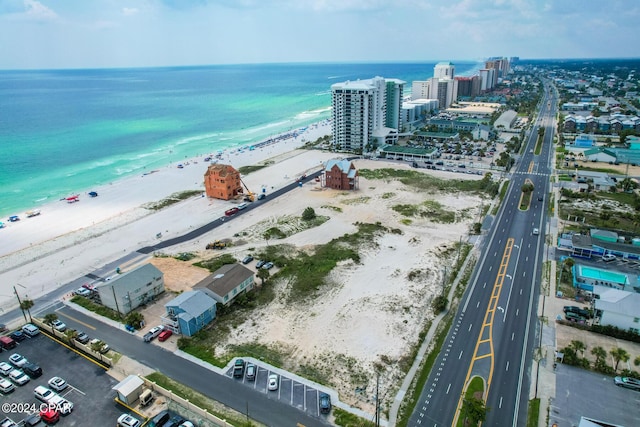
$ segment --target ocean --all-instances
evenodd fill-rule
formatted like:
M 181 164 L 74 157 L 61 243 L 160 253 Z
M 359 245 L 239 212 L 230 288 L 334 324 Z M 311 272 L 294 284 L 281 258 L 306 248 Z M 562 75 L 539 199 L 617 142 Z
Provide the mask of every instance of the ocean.
M 333 83 L 379 76 L 405 80 L 409 91 L 413 80 L 432 78 L 435 62 L 411 63 L 348 64 L 344 63 L 235 65 L 157 68 L 0 71 L 0 221 L 28 209 L 126 177 L 182 161 L 186 158 L 259 142 L 286 131 L 297 129 L 330 117 L 330 87 Z M 456 75 L 471 75 L 481 67 L 481 62 L 455 62 Z

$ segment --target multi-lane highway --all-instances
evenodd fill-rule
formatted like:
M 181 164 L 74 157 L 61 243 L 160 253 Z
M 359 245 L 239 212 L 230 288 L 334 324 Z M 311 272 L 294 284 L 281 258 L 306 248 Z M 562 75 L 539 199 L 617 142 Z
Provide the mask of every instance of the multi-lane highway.
M 456 314 L 450 331 L 427 381 L 409 422 L 409 426 L 452 426 L 460 413 L 465 386 L 473 376 L 480 376 L 485 380 L 487 416 L 484 426 L 525 426 L 531 381 L 530 368 L 536 330 L 537 306 L 544 244 L 550 169 L 556 100 L 547 87 L 540 105 L 540 114 L 530 129 L 501 207 L 482 248 L 482 254 Z M 522 185 L 530 182 L 535 186 L 528 209 L 520 210 Z M 535 146 L 540 126 L 546 130 L 541 152 L 536 155 Z

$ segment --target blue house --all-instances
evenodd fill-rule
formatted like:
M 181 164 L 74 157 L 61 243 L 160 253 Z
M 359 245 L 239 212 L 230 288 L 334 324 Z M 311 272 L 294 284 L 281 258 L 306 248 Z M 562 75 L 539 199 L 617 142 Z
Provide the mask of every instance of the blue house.
M 165 303 L 166 315 L 163 319 L 163 324 L 174 332 L 187 336 L 192 336 L 216 318 L 216 301 L 205 293 L 197 290 L 184 292 L 166 304 Z

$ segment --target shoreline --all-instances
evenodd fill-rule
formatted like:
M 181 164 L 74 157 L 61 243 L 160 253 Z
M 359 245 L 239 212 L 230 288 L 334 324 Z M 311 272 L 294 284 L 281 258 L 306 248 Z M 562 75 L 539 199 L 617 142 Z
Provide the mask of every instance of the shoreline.
M 7 271 L 7 267 L 2 265 L 4 257 L 19 251 L 66 235 L 74 231 L 93 226 L 118 217 L 137 208 L 141 208 L 147 203 L 159 201 L 177 192 L 192 190 L 200 190 L 204 192 L 204 174 L 209 164 L 202 159 L 210 157 L 218 163 L 231 165 L 236 168 L 260 163 L 303 146 L 306 142 L 314 141 L 323 136 L 330 134 L 330 121 L 326 119 L 295 130 L 287 131 L 258 143 L 232 149 L 220 150 L 216 153 L 200 155 L 138 175 L 126 177 L 108 184 L 78 191 L 72 195 L 79 195 L 79 202 L 65 203 L 68 196 L 34 207 L 30 211 L 38 210 L 41 214 L 28 218 L 25 211 L 18 213 L 21 221 L 4 223 L 5 227 L 0 232 L 0 272 Z M 98 197 L 91 197 L 87 194 L 92 191 L 97 192 Z

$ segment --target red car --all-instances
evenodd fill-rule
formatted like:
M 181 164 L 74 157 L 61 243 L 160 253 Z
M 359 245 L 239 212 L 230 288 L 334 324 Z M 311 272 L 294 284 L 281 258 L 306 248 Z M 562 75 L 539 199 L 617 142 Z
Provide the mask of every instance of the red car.
M 58 411 L 54 409 L 50 408 L 48 408 L 40 411 L 40 416 L 41 420 L 48 424 L 52 424 L 57 422 L 59 420 L 60 416 Z
M 167 340 L 171 335 L 172 337 L 172 331 L 168 329 L 164 329 L 158 336 L 158 340 L 162 342 Z
M 240 210 L 236 207 L 229 209 L 226 211 L 225 212 L 225 216 L 231 216 L 237 213 Z

